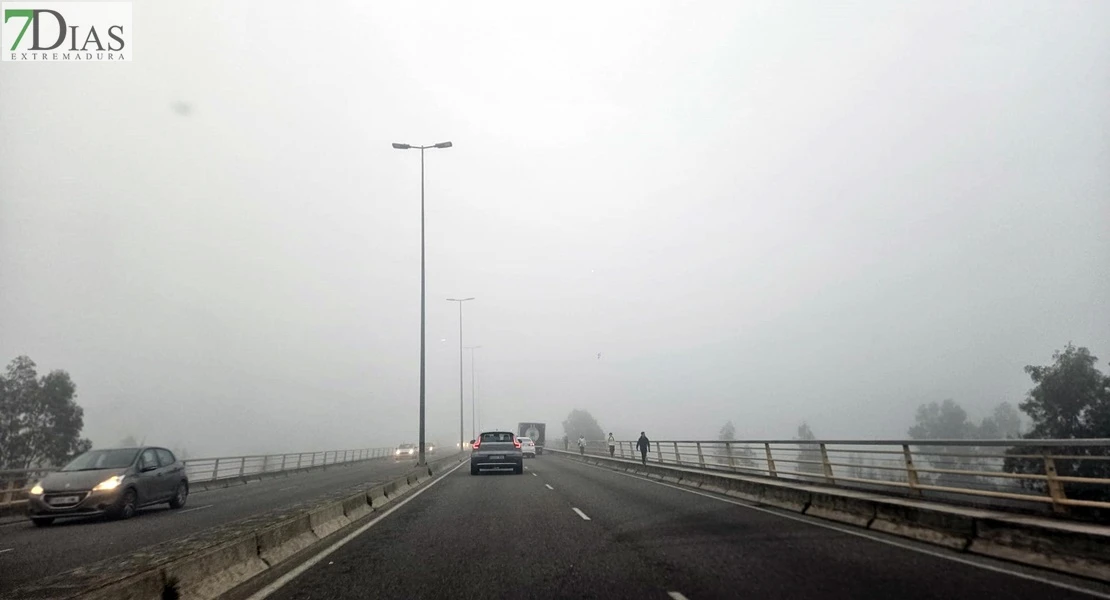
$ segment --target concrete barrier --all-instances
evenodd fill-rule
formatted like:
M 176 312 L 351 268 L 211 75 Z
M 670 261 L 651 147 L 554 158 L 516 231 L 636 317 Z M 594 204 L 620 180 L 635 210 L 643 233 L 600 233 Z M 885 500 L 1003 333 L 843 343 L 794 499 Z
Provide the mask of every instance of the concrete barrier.
M 277 524 L 259 531 L 257 537 L 259 557 L 270 566 L 280 563 L 296 553 L 310 546 L 320 539 L 312 529 L 311 520 L 307 512 L 292 517 Z
M 333 501 L 308 513 L 313 532 L 321 539 L 350 524 L 350 520 L 345 516 L 343 503 Z
M 804 510 L 804 514 L 830 520 L 846 523 L 864 528 L 868 527 L 875 518 L 876 510 L 876 504 L 865 497 L 856 497 L 849 495 L 811 492 L 808 507 Z
M 935 507 L 921 507 L 918 502 L 893 498 L 877 504 L 875 518 L 870 525 L 870 529 L 938 545 L 957 550 L 966 550 L 975 534 L 975 520 L 983 511 L 958 507 L 947 507 L 942 511 Z
M 1104 581 L 1110 581 L 1110 546 L 1106 535 L 1095 535 L 1093 527 L 1081 524 L 1061 523 L 1048 524 L 1032 517 L 1015 517 L 1011 518 L 984 518 L 976 520 L 976 531 L 968 549 L 972 553 L 989 556 L 1080 575 Z
M 359 520 L 374 511 L 369 503 L 366 491 L 361 491 L 356 494 L 349 496 L 341 501 L 346 518 L 351 522 Z
M 166 577 L 171 580 L 177 579 L 177 588 L 182 598 L 215 598 L 264 571 L 269 567 L 258 555 L 257 535 L 251 533 L 191 556 L 183 558 L 166 566 L 165 571 Z
M 795 512 L 801 513 L 805 512 L 810 503 L 810 494 L 807 490 L 798 489 L 782 486 L 768 486 L 763 489 L 760 498 L 759 503 Z
M 377 510 L 386 505 L 389 501 L 386 496 L 384 486 L 376 486 L 367 491 L 366 494 L 370 502 L 373 509 Z

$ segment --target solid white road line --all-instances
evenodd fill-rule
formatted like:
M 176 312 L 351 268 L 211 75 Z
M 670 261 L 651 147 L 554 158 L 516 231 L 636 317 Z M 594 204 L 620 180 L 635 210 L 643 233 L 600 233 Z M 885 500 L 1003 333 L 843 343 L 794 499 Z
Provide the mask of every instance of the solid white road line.
M 206 505 L 198 507 L 191 508 L 179 511 L 178 510 L 178 514 L 182 514 L 206 509 L 215 505 Z
M 545 484 L 545 488 L 546 487 L 550 490 L 554 490 L 554 488 L 549 484 Z
M 688 600 L 686 596 L 684 596 L 681 592 L 675 591 L 671 591 L 667 593 L 672 599 L 677 600 Z
M 11 548 L 7 548 L 9 549 L 0 549 L 0 554 L 7 553 L 5 552 L 10 552 L 15 549 Z
M 539 476 L 534 472 L 531 474 L 534 476 Z
M 738 501 L 639 476 L 584 463 L 579 463 L 586 466 L 648 482 L 753 510 L 867 539 L 881 543 L 994 572 L 1010 575 L 1023 579 L 1042 583 L 1055 587 L 1089 595 L 1096 598 L 1110 600 L 1110 594 L 1084 588 L 1027 573 L 1012 570 L 941 552 L 919 547 L 870 534 L 865 530 L 858 530 L 829 523 L 818 522 L 815 517 L 796 516 Z
M 578 508 L 576 507 L 572 507 L 574 512 L 578 514 L 583 520 L 590 521 L 591 519 L 582 511 Z
M 247 600 L 263 600 L 343 546 L 363 533 L 418 496 L 468 462 L 464 461 L 452 468 L 436 479 L 432 480 L 428 484 L 380 515 L 322 551 L 249 597 Z

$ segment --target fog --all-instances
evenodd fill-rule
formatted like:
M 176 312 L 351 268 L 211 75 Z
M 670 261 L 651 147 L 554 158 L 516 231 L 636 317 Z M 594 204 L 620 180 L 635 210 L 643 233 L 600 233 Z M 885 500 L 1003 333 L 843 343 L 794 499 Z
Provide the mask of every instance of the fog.
M 1019 402 L 1030 385 L 1022 366 L 1045 363 L 1070 340 L 1110 360 L 1110 43 L 1107 2 L 860 3 L 834 7 L 818 2 L 409 3 L 188 2 L 134 2 L 134 62 L 0 65 L 0 360 L 29 354 L 43 372 L 64 368 L 77 384 L 87 437 L 109 446 L 130 435 L 208 455 L 381 446 L 416 440 L 419 370 L 420 156 L 389 144 L 455 144 L 426 152 L 428 438 L 446 445 L 458 440 L 459 308 L 445 298 L 466 296 L 464 343 L 474 345 L 482 426 L 510 427 L 523 420 L 546 421 L 554 438 L 571 408 L 586 409 L 621 438 L 646 430 L 653 439 L 711 438 L 730 419 L 740 438 L 788 438 L 805 419 L 822 438 L 904 437 L 919 403 L 953 398 L 979 418 L 1000 401 Z M 466 431 L 470 432 L 470 353 L 466 353 Z

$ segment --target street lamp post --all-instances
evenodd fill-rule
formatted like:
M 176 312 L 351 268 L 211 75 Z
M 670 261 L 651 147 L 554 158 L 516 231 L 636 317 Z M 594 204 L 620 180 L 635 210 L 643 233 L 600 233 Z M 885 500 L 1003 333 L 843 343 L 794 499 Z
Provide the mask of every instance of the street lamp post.
M 476 410 L 475 406 L 476 402 L 475 389 L 475 355 L 474 350 L 482 348 L 479 346 L 468 346 L 465 348 L 471 351 L 471 365 L 472 369 L 471 380 L 471 393 L 472 415 L 472 438 L 476 439 L 477 435 L 476 430 Z
M 420 279 L 421 283 L 420 302 L 420 374 L 419 397 L 419 454 L 418 465 L 426 465 L 425 417 L 426 395 L 425 370 L 426 345 L 425 334 L 426 327 L 425 310 L 425 197 L 424 166 L 424 150 L 434 148 L 444 149 L 452 147 L 452 143 L 448 141 L 428 146 L 416 146 L 398 143 L 392 143 L 392 148 L 402 150 L 419 149 L 421 158 L 421 264 Z
M 463 388 L 464 384 L 463 373 L 463 302 L 474 300 L 476 298 L 470 297 L 460 299 L 450 298 L 446 300 L 458 303 L 459 311 L 459 355 L 460 359 L 459 363 L 460 373 L 459 377 L 460 391 L 460 439 L 459 446 L 461 452 L 465 448 L 464 439 L 464 396 Z

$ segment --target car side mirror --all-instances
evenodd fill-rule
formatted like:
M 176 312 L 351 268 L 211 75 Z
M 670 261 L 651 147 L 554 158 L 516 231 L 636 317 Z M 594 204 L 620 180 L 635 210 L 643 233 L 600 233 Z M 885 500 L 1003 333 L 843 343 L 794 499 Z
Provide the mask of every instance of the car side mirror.
M 472 445 L 474 444 L 475 440 L 473 440 L 473 439 L 469 441 L 469 444 Z
M 155 465 L 144 465 L 140 468 L 141 472 L 149 472 L 157 469 L 158 467 Z

